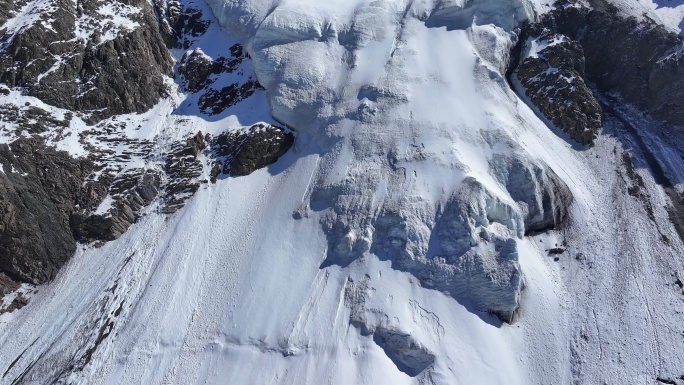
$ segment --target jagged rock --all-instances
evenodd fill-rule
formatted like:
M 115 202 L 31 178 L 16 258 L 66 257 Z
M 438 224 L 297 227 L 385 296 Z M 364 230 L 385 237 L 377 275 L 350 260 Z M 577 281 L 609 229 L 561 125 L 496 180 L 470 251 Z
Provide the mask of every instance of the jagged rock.
M 196 157 L 207 147 L 204 136 L 202 132 L 199 132 L 194 136 L 186 141 L 188 147 L 192 152 L 192 156 Z
M 134 170 L 116 177 L 108 191 L 113 202 L 106 213 L 88 215 L 88 211 L 74 213 L 71 218 L 71 225 L 76 239 L 85 242 L 115 240 L 125 233 L 128 229 L 141 215 L 141 210 L 150 204 L 157 195 L 160 187 L 161 179 L 159 173 L 152 170 Z
M 241 45 L 235 44 L 229 48 L 232 57 L 220 57 L 215 60 L 207 55 L 199 48 L 188 52 L 184 55 L 178 68 L 178 72 L 183 81 L 186 91 L 194 93 L 201 93 L 198 103 L 201 112 L 210 115 L 215 115 L 249 97 L 259 90 L 264 90 L 261 85 L 250 77 L 245 83 L 233 82 L 223 87 L 212 86 L 216 84 L 226 84 L 218 81 L 222 74 L 231 74 L 238 70 L 239 66 L 247 56 Z
M 591 9 L 580 5 L 566 6 L 574 1 L 563 0 L 556 3 L 555 9 L 542 20 L 543 25 L 555 32 L 563 34 L 579 42 L 583 49 L 586 60 L 586 75 L 603 92 L 608 93 L 617 92 L 628 102 L 666 123 L 680 126 L 684 124 L 684 61 L 682 37 L 651 21 L 640 21 L 635 18 L 623 16 L 617 8 L 605 0 L 590 0 Z
M 164 193 L 163 197 L 165 204 L 161 211 L 168 214 L 174 213 L 184 205 L 187 200 L 196 193 L 200 186 L 198 179 L 203 174 L 203 167 L 201 162 L 198 158 L 201 152 L 206 146 L 204 135 L 200 131 L 197 134 L 190 138 L 174 145 L 167 157 L 164 168 L 168 181 L 164 188 Z
M 244 176 L 275 162 L 290 149 L 294 143 L 294 135 L 279 127 L 260 123 L 241 131 L 224 133 L 216 137 L 210 139 L 212 156 L 220 161 L 223 166 L 222 172 L 231 176 Z
M 22 308 L 28 304 L 28 299 L 21 293 L 17 293 L 16 296 L 6 309 L 4 309 L 4 312 L 10 313 L 16 310 L 18 310 Z
M 159 16 L 160 27 L 159 28 L 163 38 L 169 48 L 186 48 L 191 44 L 190 37 L 198 37 L 206 33 L 210 25 L 210 21 L 203 18 L 201 10 L 194 8 L 184 8 L 180 1 L 176 0 L 153 0 L 155 10 Z
M 92 112 L 90 123 L 116 114 L 146 111 L 155 104 L 166 91 L 162 75 L 170 75 L 172 62 L 159 33 L 157 20 L 146 0 L 113 1 L 111 7 L 137 7 L 141 13 L 130 16 L 140 25 L 132 30 L 121 29 L 112 39 L 102 41 L 102 33 L 111 33 L 107 28 L 99 27 L 96 21 L 104 17 L 96 11 L 102 5 L 95 0 L 79 1 L 77 9 L 73 1 L 57 0 L 51 11 L 45 11 L 41 14 L 42 22 L 33 24 L 24 29 L 6 34 L 1 41 L 6 45 L 0 54 L 0 81 L 12 87 L 22 87 L 27 94 L 38 97 L 46 103 L 72 110 Z M 93 28 L 88 40 L 75 36 L 76 23 L 85 28 Z
M 55 150 L 46 146 L 40 138 L 21 138 L 8 145 L 4 144 L 0 145 L 0 161 L 3 170 L 0 174 L 0 253 L 0 270 L 16 281 L 43 283 L 53 278 L 57 271 L 73 254 L 76 249 L 76 244 L 71 231 L 69 220 L 76 204 L 96 204 L 85 194 L 84 183 L 93 168 L 93 164 L 89 160 L 72 158 L 65 152 Z
M 230 73 L 234 72 L 246 57 L 242 47 L 238 43 L 230 47 L 231 58 L 221 57 L 215 60 L 208 56 L 199 48 L 193 50 L 186 53 L 181 60 L 181 63 L 178 69 L 178 73 L 184 78 L 187 90 L 194 93 L 198 92 L 213 83 L 211 76 L 226 73 Z
M 212 75 L 214 68 L 214 63 L 210 56 L 205 55 L 201 49 L 198 48 L 185 54 L 181 60 L 181 63 L 178 69 L 178 73 L 185 79 L 186 89 L 191 92 L 198 92 L 207 85 L 210 81 L 209 77 Z
M 520 83 L 526 96 L 542 115 L 580 144 L 587 145 L 592 143 L 602 127 L 602 109 L 584 80 L 585 62 L 583 51 L 580 44 L 563 35 L 555 34 L 539 25 L 531 24 L 526 29 L 524 34 L 525 40 L 520 63 L 513 73 L 514 79 Z
M 210 89 L 200 97 L 198 103 L 201 111 L 206 114 L 213 115 L 218 114 L 253 95 L 257 90 L 263 90 L 263 88 L 256 80 L 250 80 L 240 85 L 237 83 L 232 84 L 219 90 L 214 89 Z
M 6 295 L 19 289 L 20 284 L 6 275 L 0 272 L 0 298 Z
M 210 173 L 210 179 L 211 183 L 216 183 L 217 178 L 221 173 L 222 168 L 223 166 L 221 162 L 222 161 L 215 161 L 212 163 L 212 167 Z

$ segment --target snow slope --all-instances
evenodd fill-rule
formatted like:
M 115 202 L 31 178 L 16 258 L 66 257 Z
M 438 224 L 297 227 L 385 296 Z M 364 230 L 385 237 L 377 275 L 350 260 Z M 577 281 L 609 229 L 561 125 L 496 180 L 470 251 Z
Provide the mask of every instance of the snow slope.
M 684 274 L 682 244 L 667 216 L 665 192 L 655 182 L 622 122 L 612 118 L 593 149 L 576 150 L 561 135 L 545 126 L 510 89 L 503 75 L 514 38 L 511 29 L 533 6 L 515 1 L 490 2 L 372 1 L 249 1 L 211 0 L 210 4 L 221 24 L 244 41 L 267 93 L 253 96 L 217 120 L 188 117 L 189 122 L 177 124 L 185 114 L 182 94 L 158 108 L 140 132 L 172 126 L 158 133 L 161 141 L 227 125 L 269 121 L 271 116 L 298 131 L 295 148 L 275 164 L 246 177 L 226 179 L 202 188 L 179 213 L 166 217 L 151 210 L 120 239 L 98 248 L 82 247 L 53 283 L 41 287 L 27 307 L 0 319 L 0 383 L 175 384 L 205 383 L 276 384 L 485 384 L 656 383 L 684 376 L 683 302 L 673 274 Z M 484 283 L 479 291 L 452 285 L 456 292 L 429 288 L 421 274 L 440 261 L 428 255 L 437 217 L 456 197 L 477 202 L 487 196 L 487 219 L 477 230 L 514 243 L 517 255 L 501 274 L 521 270 L 525 289 L 512 285 L 499 292 Z M 555 172 L 574 194 L 567 228 L 524 237 L 523 213 L 492 164 L 516 161 Z M 492 303 L 511 293 L 520 308 L 511 325 L 479 310 L 477 303 Z M 386 236 L 409 245 L 410 266 L 375 244 Z M 459 196 L 468 177 L 479 182 L 488 195 Z M 451 7 L 437 27 L 428 22 L 434 9 Z M 546 250 L 568 243 L 557 262 Z M 216 33 L 202 49 L 209 54 L 218 49 Z M 478 238 L 475 250 L 486 254 L 488 242 Z M 633 152 L 635 172 L 625 163 L 626 152 Z M 643 193 L 637 197 L 627 191 L 634 185 Z M 397 226 L 389 213 L 405 220 Z

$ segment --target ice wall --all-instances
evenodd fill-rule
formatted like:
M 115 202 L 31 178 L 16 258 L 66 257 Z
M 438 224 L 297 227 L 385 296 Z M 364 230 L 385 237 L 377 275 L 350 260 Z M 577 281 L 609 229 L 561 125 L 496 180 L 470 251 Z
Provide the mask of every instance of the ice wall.
M 426 287 L 444 291 L 479 310 L 491 312 L 510 323 L 519 303 L 519 294 L 523 284 L 515 243 L 526 232 L 525 225 L 539 230 L 556 226 L 554 213 L 570 199 L 549 199 L 562 184 L 558 179 L 528 168 L 546 169 L 527 158 L 505 131 L 504 118 L 493 118 L 488 111 L 497 104 L 492 101 L 500 97 L 510 104 L 513 98 L 503 77 L 516 38 L 512 31 L 527 18 L 529 10 L 521 1 L 329 1 L 324 3 L 311 1 L 237 2 L 220 0 L 211 2 L 219 18 L 229 27 L 243 30 L 260 81 L 268 91 L 273 117 L 299 132 L 300 139 L 314 142 L 323 156 L 304 204 L 294 217 L 319 220 L 330 241 L 328 256 L 323 266 L 336 265 L 345 266 L 368 254 L 391 260 L 394 268 L 412 273 Z M 516 161 L 529 167 L 509 167 L 502 181 L 500 159 Z

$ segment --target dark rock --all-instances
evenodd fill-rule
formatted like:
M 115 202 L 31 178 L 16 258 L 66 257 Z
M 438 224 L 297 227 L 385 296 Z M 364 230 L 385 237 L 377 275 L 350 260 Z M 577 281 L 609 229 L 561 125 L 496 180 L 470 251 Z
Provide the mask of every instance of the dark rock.
M 555 34 L 539 25 L 532 24 L 526 28 L 526 38 L 522 52 L 521 62 L 513 74 L 522 86 L 528 99 L 544 117 L 579 143 L 585 145 L 591 144 L 600 131 L 602 124 L 602 109 L 584 80 L 585 64 L 584 54 L 580 44 L 563 35 Z
M 259 90 L 263 90 L 263 88 L 256 80 L 250 80 L 241 85 L 237 83 L 232 84 L 219 90 L 214 89 L 210 89 L 201 96 L 198 103 L 201 111 L 206 114 L 213 115 L 219 114 L 228 108 L 233 106 L 249 97 Z
M 198 132 L 195 136 L 187 140 L 187 148 L 191 151 L 191 155 L 195 157 L 199 156 L 202 151 L 207 147 L 204 136 L 202 132 Z M 182 155 L 186 155 L 184 152 Z
M 117 239 L 127 231 L 130 226 L 140 218 L 142 209 L 150 204 L 158 194 L 161 182 L 160 173 L 150 170 L 134 170 L 116 177 L 108 191 L 113 201 L 111 208 L 105 213 L 88 215 L 91 210 L 78 211 L 71 216 L 71 224 L 75 238 L 81 242 L 103 241 L 109 241 Z
M 153 2 L 156 13 L 159 15 L 159 27 L 162 37 L 169 48 L 186 48 L 190 46 L 192 39 L 200 36 L 206 33 L 210 25 L 210 21 L 203 18 L 202 12 L 199 9 L 187 7 L 185 9 L 179 0 L 154 0 Z
M 0 272 L 0 297 L 3 297 L 8 294 L 15 291 L 20 288 L 20 284 L 6 275 Z
M 225 84 L 225 81 L 218 82 L 224 74 L 232 74 L 238 70 L 240 65 L 247 55 L 240 44 L 236 44 L 230 47 L 231 57 L 220 57 L 215 60 L 202 52 L 199 48 L 186 53 L 181 60 L 178 70 L 186 91 L 193 93 L 201 93 L 198 102 L 200 111 L 206 114 L 215 115 L 251 96 L 257 91 L 264 88 L 249 76 L 245 82 L 235 82 L 229 78 L 229 85 L 219 88 L 213 85 L 219 83 Z
M 28 304 L 28 299 L 21 293 L 17 293 L 16 297 L 14 299 L 10 304 L 5 310 L 5 312 L 10 313 L 16 310 L 18 310 L 22 308 Z
M 544 26 L 578 41 L 582 45 L 586 61 L 586 75 L 602 92 L 609 93 L 617 92 L 626 101 L 633 104 L 643 111 L 668 124 L 679 126 L 684 125 L 684 56 L 682 54 L 683 37 L 650 20 L 640 21 L 632 17 L 623 17 L 617 8 L 605 0 L 589 0 L 591 8 L 579 6 L 564 6 L 568 1 L 558 2 L 556 8 L 542 20 Z
M 199 131 L 196 135 L 184 141 L 178 143 L 173 146 L 171 151 L 168 155 L 164 167 L 164 171 L 167 175 L 168 183 L 165 185 L 163 197 L 165 204 L 161 211 L 168 214 L 174 213 L 184 205 L 186 201 L 196 193 L 200 186 L 198 179 L 203 174 L 203 166 L 201 162 L 198 158 L 201 152 L 206 146 L 204 135 Z
M 209 78 L 214 72 L 214 63 L 212 59 L 204 54 L 201 49 L 198 48 L 185 54 L 181 60 L 181 63 L 178 69 L 178 73 L 185 79 L 186 89 L 190 92 L 198 92 L 211 82 Z
M 553 248 L 549 250 L 548 249 L 548 254 L 551 255 L 557 255 L 561 254 L 565 252 L 565 249 L 563 248 L 557 247 L 559 248 Z
M 205 54 L 198 48 L 188 52 L 182 57 L 178 72 L 185 80 L 186 90 L 195 93 L 200 91 L 209 85 L 213 83 L 212 76 L 227 73 L 233 73 L 243 61 L 245 57 L 245 53 L 239 43 L 230 47 L 232 58 L 220 57 L 215 60 Z
M 294 135 L 277 126 L 260 123 L 241 131 L 224 133 L 216 137 L 210 139 L 212 156 L 217 159 L 224 165 L 222 172 L 231 176 L 243 176 L 248 175 L 257 170 L 274 163 L 291 148 L 294 143 Z
M 210 173 L 210 179 L 211 183 L 216 183 L 217 178 L 221 173 L 223 165 L 222 165 L 221 161 L 217 161 L 212 162 L 212 167 Z
M 76 244 L 70 226 L 69 219 L 79 201 L 83 201 L 84 190 L 83 186 L 86 179 L 93 169 L 93 163 L 87 160 L 71 158 L 67 153 L 46 147 L 41 138 L 21 138 L 8 145 L 0 145 L 0 159 L 4 172 L 0 174 L 0 270 L 14 280 L 39 284 L 52 279 L 62 265 L 72 256 L 76 249 Z
M 171 75 L 172 62 L 159 33 L 157 20 L 146 0 L 131 0 L 124 3 L 142 9 L 135 21 L 141 25 L 133 31 L 123 31 L 111 41 L 101 42 L 97 33 L 93 34 L 91 42 L 78 39 L 75 34 L 76 15 L 93 13 L 94 17 L 103 17 L 95 12 L 100 3 L 94 0 L 79 1 L 77 10 L 73 1 L 67 0 L 56 0 L 53 11 L 42 15 L 44 23 L 36 23 L 14 35 L 6 34 L 1 41 L 6 45 L 0 53 L 0 81 L 12 87 L 21 87 L 27 94 L 38 97 L 45 102 L 66 109 L 91 112 L 91 122 L 122 113 L 143 112 L 154 106 L 166 91 L 162 75 Z M 113 6 L 121 2 L 115 1 Z

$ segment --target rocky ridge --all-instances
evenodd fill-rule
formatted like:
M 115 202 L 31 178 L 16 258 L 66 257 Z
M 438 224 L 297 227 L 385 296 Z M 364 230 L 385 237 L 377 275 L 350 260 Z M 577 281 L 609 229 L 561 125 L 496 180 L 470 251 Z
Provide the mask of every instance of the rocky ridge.
M 586 82 L 584 52 L 580 44 L 564 35 L 552 33 L 550 29 L 534 24 L 525 29 L 525 34 L 520 38 L 524 41 L 520 62 L 513 73 L 514 83 L 522 87 L 522 92 L 544 117 L 578 143 L 584 145 L 592 144 L 602 127 L 602 109 Z
M 142 216 L 150 212 L 173 214 L 206 183 L 213 163 L 226 162 L 225 175 L 246 175 L 275 161 L 292 145 L 294 137 L 282 129 L 263 123 L 242 130 L 228 129 L 210 142 L 201 131 L 168 143 L 138 130 L 151 123 L 145 114 L 138 116 L 131 114 L 159 108 L 170 92 L 168 76 L 172 74 L 171 57 L 167 48 L 190 48 L 180 61 L 176 78 L 180 86 L 207 116 L 220 114 L 262 89 L 249 73 L 247 57 L 239 44 L 233 45 L 227 55 L 214 59 L 202 54 L 198 44 L 211 24 L 199 9 L 184 7 L 178 2 L 156 2 L 153 9 L 146 1 L 109 3 L 94 1 L 58 3 L 44 9 L 34 2 L 11 3 L 0 17 L 21 21 L 7 24 L 0 50 L 0 92 L 6 101 L 0 113 L 0 164 L 0 200 L 5 213 L 0 220 L 0 274 L 4 274 L 0 286 L 3 295 L 16 290 L 21 282 L 40 284 L 51 280 L 76 249 L 78 242 L 97 246 L 120 237 Z M 177 118 L 163 124 L 185 124 L 185 119 Z M 26 302 L 17 295 L 15 309 Z M 32 60 L 32 66 L 21 66 L 22 60 Z M 60 42 L 52 45 L 45 44 L 46 39 Z M 33 15 L 33 20 L 25 20 L 25 15 Z M 24 106 L 18 100 L 28 100 Z
M 525 27 L 521 37 L 521 55 L 512 73 L 513 83 L 519 83 L 524 94 L 542 115 L 580 144 L 590 145 L 602 126 L 602 108 L 590 87 L 592 83 L 600 93 L 617 96 L 667 125 L 684 126 L 683 102 L 684 98 L 684 61 L 682 37 L 647 18 L 641 19 L 623 14 L 616 6 L 605 0 L 590 0 L 587 7 L 583 1 L 561 0 L 555 3 L 553 10 Z
M 171 74 L 172 62 L 159 32 L 157 20 L 151 7 L 143 0 L 106 2 L 98 0 L 76 1 L 59 0 L 47 6 L 39 2 L 29 2 L 23 7 L 12 12 L 0 44 L 0 82 L 12 87 L 21 87 L 27 95 L 34 96 L 49 104 L 66 109 L 86 113 L 89 120 L 94 122 L 118 114 L 147 111 L 167 92 L 163 77 Z M 3 1 L 0 5 L 6 8 L 11 1 Z

